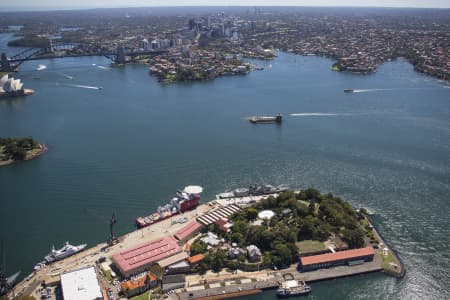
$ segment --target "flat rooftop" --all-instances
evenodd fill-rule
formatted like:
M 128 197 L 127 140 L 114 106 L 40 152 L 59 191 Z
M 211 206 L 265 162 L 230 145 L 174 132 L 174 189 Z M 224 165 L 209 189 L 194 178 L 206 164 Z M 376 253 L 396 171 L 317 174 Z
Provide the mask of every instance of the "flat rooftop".
M 182 248 L 177 244 L 176 240 L 172 237 L 165 237 L 158 239 L 118 253 L 112 256 L 113 260 L 118 267 L 122 272 L 128 272 L 135 269 L 145 265 L 154 263 L 165 258 L 176 254 L 182 251 Z
M 81 269 L 74 271 L 61 274 L 61 283 L 63 296 L 65 300 L 88 300 L 103 299 L 97 276 L 94 267 L 89 267 L 87 268 Z
M 325 263 L 343 260 L 348 259 L 355 259 L 364 257 L 376 254 L 372 247 L 365 247 L 365 248 L 346 250 L 333 253 L 329 253 L 304 257 L 303 256 L 300 260 L 301 265 L 304 266 L 321 263 Z

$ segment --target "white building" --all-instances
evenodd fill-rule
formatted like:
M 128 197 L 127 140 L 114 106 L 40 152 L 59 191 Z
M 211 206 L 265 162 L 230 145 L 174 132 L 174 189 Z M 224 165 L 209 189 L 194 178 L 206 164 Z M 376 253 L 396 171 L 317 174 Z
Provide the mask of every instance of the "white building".
M 61 274 L 61 283 L 63 298 L 65 300 L 104 300 L 102 294 L 96 273 L 94 267 L 85 268 Z

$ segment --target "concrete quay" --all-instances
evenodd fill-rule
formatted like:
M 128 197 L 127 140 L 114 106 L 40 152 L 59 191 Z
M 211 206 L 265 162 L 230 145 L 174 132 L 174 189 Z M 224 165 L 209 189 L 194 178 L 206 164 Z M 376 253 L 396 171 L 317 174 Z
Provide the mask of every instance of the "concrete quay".
M 263 270 L 255 272 L 246 272 L 239 270 L 235 272 L 222 271 L 218 273 L 208 272 L 204 275 L 195 274 L 186 276 L 186 288 L 177 290 L 168 296 L 173 299 L 221 299 L 257 293 L 265 289 L 278 288 L 278 282 L 282 280 L 285 273 L 290 273 L 294 275 L 295 279 L 310 282 L 333 279 L 381 271 L 383 270 L 383 260 L 379 251 L 374 257 L 373 261 L 358 265 L 350 266 L 341 266 L 307 272 L 298 272 L 296 264 L 287 269 L 277 271 Z M 29 295 L 36 291 L 42 281 L 50 284 L 59 281 L 60 273 L 95 265 L 100 258 L 110 259 L 116 253 L 165 236 L 171 236 L 187 224 L 171 223 L 182 215 L 177 215 L 150 226 L 136 230 L 119 237 L 119 242 L 112 246 L 102 243 L 65 259 L 48 265 L 33 273 L 15 287 L 15 295 Z M 248 206 L 266 196 L 254 196 L 250 197 L 223 199 L 217 199 L 198 206 L 195 210 L 184 212 L 182 216 L 188 219 L 187 223 L 194 220 L 199 216 L 221 207 L 236 204 L 240 206 Z M 105 279 L 99 274 L 103 287 L 109 287 Z
M 218 207 L 218 206 L 211 203 L 207 203 L 198 206 L 197 208 L 191 211 L 184 212 L 182 216 L 189 220 L 183 224 L 176 223 L 172 224 L 172 220 L 178 219 L 182 215 L 177 215 L 162 221 L 151 226 L 136 230 L 119 237 L 119 242 L 112 246 L 108 246 L 106 242 L 98 244 L 92 247 L 74 255 L 59 261 L 49 264 L 38 270 L 33 272 L 23 280 L 16 285 L 14 289 L 16 295 L 31 295 L 42 282 L 51 283 L 59 280 L 59 275 L 65 272 L 83 268 L 90 266 L 95 266 L 96 261 L 103 257 L 107 259 L 111 259 L 112 255 L 125 249 L 131 248 L 150 241 L 163 237 L 172 235 L 185 226 L 187 222 L 194 220 L 200 215 Z M 153 212 L 149 209 L 149 211 L 143 212 L 143 215 Z M 42 253 L 43 257 L 47 253 Z
M 236 275 L 224 274 L 213 275 L 212 273 L 204 276 L 193 275 L 186 278 L 187 282 L 197 282 L 197 285 L 192 285 L 183 290 L 171 295 L 171 299 L 185 300 L 192 299 L 200 299 L 210 297 L 220 296 L 221 299 L 239 296 L 240 293 L 251 291 L 257 292 L 268 289 L 274 289 L 278 287 L 278 282 L 284 279 L 282 274 L 291 273 L 296 280 L 304 281 L 308 283 L 358 275 L 363 274 L 382 271 L 382 260 L 379 255 L 375 255 L 374 260 L 360 265 L 350 266 L 342 266 L 306 272 L 297 272 L 297 265 L 292 265 L 290 268 L 278 271 L 273 271 L 267 272 L 267 270 L 256 272 L 240 272 Z M 206 280 L 209 288 L 205 288 L 205 284 L 201 283 Z

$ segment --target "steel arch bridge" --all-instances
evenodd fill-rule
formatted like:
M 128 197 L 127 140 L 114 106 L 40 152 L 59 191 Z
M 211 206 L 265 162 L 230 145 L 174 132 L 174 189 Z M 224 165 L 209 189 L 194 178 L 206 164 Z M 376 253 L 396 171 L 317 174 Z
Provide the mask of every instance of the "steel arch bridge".
M 54 51 L 69 50 L 75 48 L 79 45 L 75 43 L 51 43 L 53 44 L 42 48 L 30 48 L 18 53 L 13 56 L 9 58 L 9 61 L 18 65 L 22 63 L 27 60 L 40 59 L 44 55 L 53 53 Z
M 1 71 L 8 72 L 12 72 L 25 61 L 62 57 L 65 57 L 52 55 L 55 51 L 67 50 L 71 50 L 83 45 L 79 43 L 52 43 L 46 47 L 38 48 L 39 47 L 30 48 L 18 53 L 11 57 L 7 57 L 5 53 L 1 53 Z M 121 46 L 119 46 L 116 52 L 112 53 L 108 52 L 93 53 L 88 55 L 104 56 L 113 61 L 119 63 L 125 63 L 126 61 L 125 57 L 130 57 L 132 60 L 143 55 L 157 55 L 169 52 L 163 49 L 157 49 L 138 51 L 127 51 Z

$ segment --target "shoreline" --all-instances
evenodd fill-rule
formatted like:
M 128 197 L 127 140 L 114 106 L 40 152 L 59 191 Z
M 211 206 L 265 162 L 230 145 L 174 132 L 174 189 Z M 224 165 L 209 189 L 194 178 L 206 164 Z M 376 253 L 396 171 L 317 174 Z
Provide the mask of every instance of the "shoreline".
M 214 274 L 210 269 L 204 276 L 197 273 L 186 274 L 185 287 L 174 291 L 176 292 L 169 295 L 169 299 L 222 299 L 259 293 L 264 290 L 277 288 L 279 281 L 284 273 L 292 273 L 295 279 L 307 282 L 314 282 L 384 271 L 382 254 L 378 248 L 373 261 L 353 266 L 346 265 L 305 272 L 299 272 L 296 263 L 287 268 L 276 271 L 269 269 L 253 272 L 238 271 L 233 273 L 226 269 Z M 109 246 L 104 242 L 98 244 L 72 256 L 46 266 L 33 272 L 16 285 L 16 292 L 21 295 L 31 295 L 42 281 L 58 283 L 60 273 L 69 271 L 89 266 L 96 266 L 99 257 L 109 257 L 118 252 L 123 251 L 123 247 L 129 248 L 165 236 L 170 236 L 185 226 L 184 224 L 172 224 L 170 217 L 156 224 L 129 232 L 118 238 L 119 242 L 115 245 Z M 214 199 L 199 205 L 196 209 L 188 211 L 183 214 L 190 221 L 196 220 L 200 216 L 224 206 L 226 201 L 218 201 Z M 386 241 L 379 234 L 381 242 L 387 245 Z M 383 272 L 387 275 L 396 276 L 388 272 Z M 104 275 L 100 275 L 99 279 L 103 279 Z M 43 148 L 39 155 L 45 152 Z M 203 283 L 208 282 L 207 286 Z M 374 226 L 373 230 L 377 232 Z M 394 252 L 393 248 L 389 248 Z
M 13 159 L 5 160 L 0 160 L 0 167 L 7 166 L 12 164 L 30 160 L 34 159 L 40 156 L 46 152 L 48 151 L 48 147 L 43 143 L 39 143 L 39 149 L 34 149 L 27 151 L 27 153 L 26 157 L 22 160 L 11 160 Z

